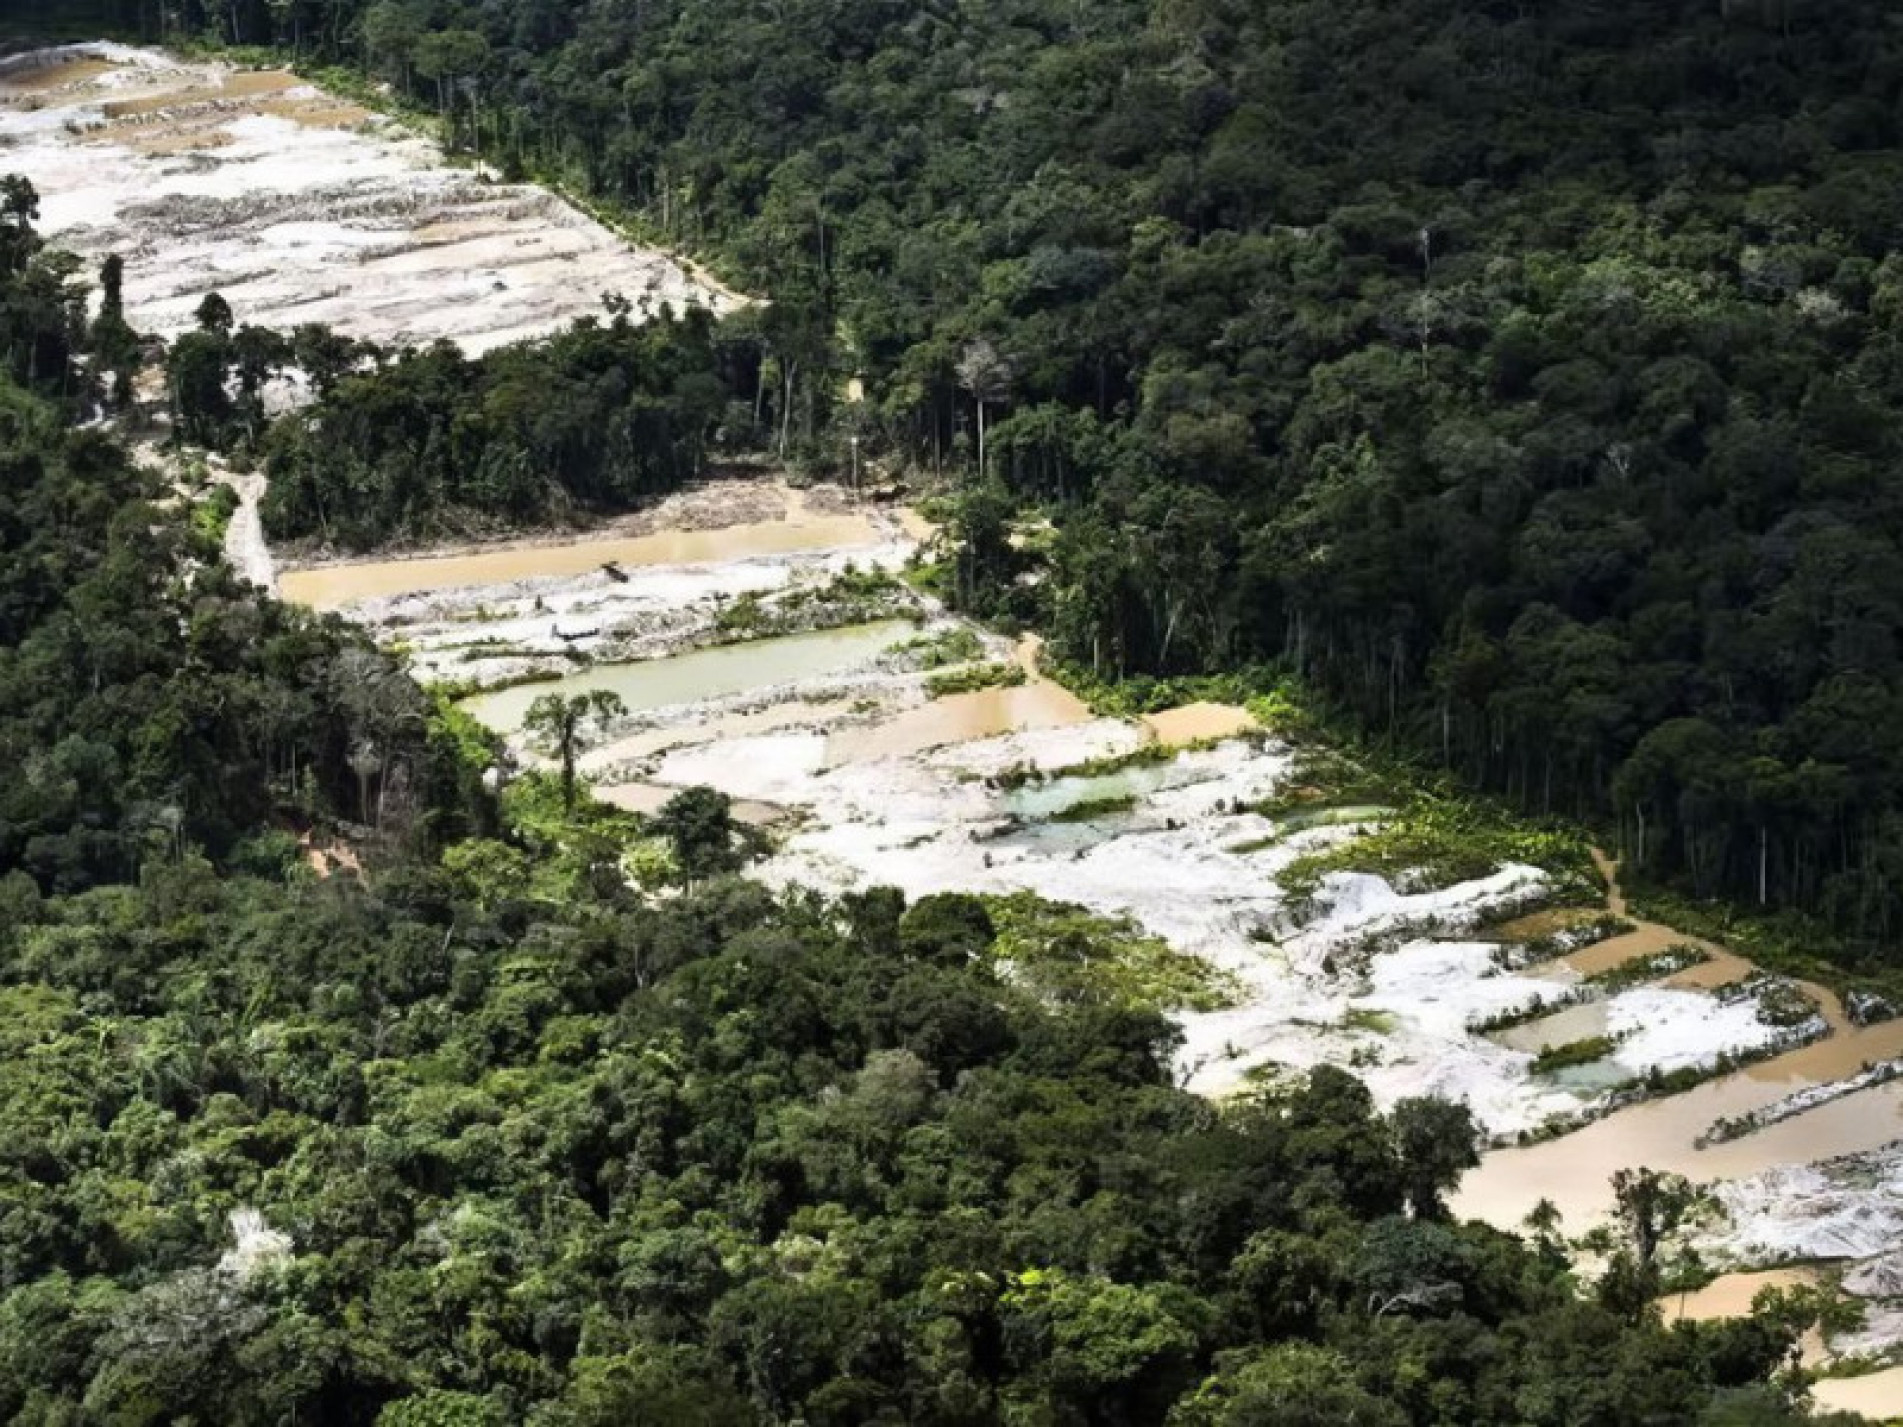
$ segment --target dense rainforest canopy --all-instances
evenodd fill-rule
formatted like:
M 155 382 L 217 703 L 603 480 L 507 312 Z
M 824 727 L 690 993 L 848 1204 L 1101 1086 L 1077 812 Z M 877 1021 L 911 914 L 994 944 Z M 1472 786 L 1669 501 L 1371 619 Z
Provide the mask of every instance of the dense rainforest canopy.
M 20 869 L 55 892 L 134 875 L 150 851 L 198 846 L 220 857 L 231 853 L 275 807 L 295 807 L 304 821 L 336 815 L 418 838 L 463 827 L 459 793 L 431 782 L 455 770 L 429 752 L 442 736 L 420 691 L 397 666 L 350 627 L 257 599 L 218 557 L 217 538 L 201 526 L 162 513 L 181 498 L 100 430 L 70 427 L 113 381 L 94 359 L 115 349 L 123 323 L 109 302 L 90 320 L 73 258 L 44 248 L 32 225 L 37 203 L 29 183 L 10 176 L 0 225 L 0 331 L 8 343 L 0 386 L 0 757 L 10 774 L 0 786 L 0 870 Z
M 757 376 L 758 353 L 748 341 L 717 342 L 712 315 L 699 307 L 677 315 L 665 306 L 649 320 L 632 321 L 632 308 L 619 294 L 603 293 L 604 317 L 581 320 L 547 340 L 507 345 L 473 360 L 452 342 L 389 350 L 312 323 L 281 332 L 246 323 L 221 294 L 212 291 L 197 306 L 196 327 L 172 340 L 164 354 L 166 400 L 174 439 L 193 446 L 244 453 L 263 464 L 270 480 L 261 513 L 269 535 L 278 541 L 308 539 L 343 550 L 560 522 L 630 507 L 703 474 L 712 445 L 745 445 L 757 418 L 727 393 Z M 101 317 L 91 325 L 88 399 L 113 412 L 128 407 L 144 348 L 125 322 L 115 290 L 123 268 L 109 264 Z M 310 400 L 274 422 L 267 409 L 271 384 L 293 374 Z
M 1276 660 L 1303 672 L 1361 719 L 1530 804 L 1614 821 L 1633 861 L 1705 892 L 1818 911 L 1870 948 L 1903 928 L 1903 707 L 1899 706 L 1898 342 L 1899 55 L 1892 7 L 1879 0 L 1603 0 L 1548 6 L 1445 0 L 1208 0 L 942 5 L 724 0 L 104 0 L 89 9 L 143 33 L 282 45 L 313 61 L 358 65 L 443 114 L 461 141 L 636 215 L 661 237 L 712 254 L 773 303 L 751 314 L 768 422 L 803 460 L 837 464 L 855 434 L 883 463 L 953 472 L 982 510 L 1048 506 L 1061 532 L 1043 579 L 1020 588 L 1008 558 L 972 560 L 974 606 L 1040 621 L 1064 656 L 1108 673 L 1208 670 Z
M 1475 1156 L 1467 1110 L 1426 1098 L 1378 1114 L 1360 1083 L 1332 1067 L 1218 1108 L 1170 1084 L 1171 1026 L 1154 1011 L 1096 994 L 1044 997 L 998 976 L 983 903 L 874 890 L 833 902 L 723 877 L 725 804 L 705 793 L 657 819 L 685 886 L 651 897 L 631 886 L 624 858 L 640 820 L 563 800 L 551 778 L 523 777 L 495 798 L 480 773 L 496 750 L 341 626 L 286 609 L 233 578 L 190 507 L 97 430 L 73 428 L 113 384 L 109 306 L 88 321 L 70 265 L 37 247 L 27 188 L 11 185 L 13 265 L 0 272 L 0 326 L 15 337 L 0 400 L 0 738 L 12 776 L 0 797 L 0 1417 L 22 1424 L 613 1424 L 1172 1424 L 1176 1426 L 1776 1424 L 1805 1420 L 1788 1367 L 1807 1306 L 1717 1324 L 1661 1324 L 1656 1182 L 1626 1194 L 1609 1272 L 1584 1294 L 1551 1227 L 1532 1242 L 1448 1219 L 1443 1198 Z M 298 840 L 342 828 L 366 859 L 361 871 Z
M 279 422 L 264 445 L 270 484 L 262 515 L 273 538 L 315 537 L 340 548 L 371 548 L 399 536 L 441 535 L 484 525 L 516 529 L 588 512 L 626 508 L 704 473 L 706 454 L 730 407 L 706 311 L 636 324 L 623 309 L 606 322 L 584 321 L 545 342 L 510 346 L 471 361 L 446 342 L 328 382 L 310 414 Z

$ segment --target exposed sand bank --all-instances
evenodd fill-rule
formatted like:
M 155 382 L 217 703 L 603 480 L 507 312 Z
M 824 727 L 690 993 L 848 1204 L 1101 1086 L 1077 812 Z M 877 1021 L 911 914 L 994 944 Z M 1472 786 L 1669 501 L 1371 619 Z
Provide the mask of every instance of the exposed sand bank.
M 641 312 L 697 304 L 725 311 L 740 300 L 663 253 L 635 248 L 544 189 L 485 181 L 476 171 L 451 165 L 436 145 L 280 71 L 246 71 L 118 45 L 90 43 L 16 58 L 0 76 L 0 144 L 8 169 L 26 174 L 42 197 L 42 229 L 63 246 L 93 261 L 115 252 L 127 259 L 126 314 L 137 329 L 169 336 L 187 329 L 205 292 L 222 291 L 242 321 L 283 328 L 311 321 L 391 345 L 451 339 L 472 353 L 550 331 L 601 306 L 602 293 L 619 292 Z

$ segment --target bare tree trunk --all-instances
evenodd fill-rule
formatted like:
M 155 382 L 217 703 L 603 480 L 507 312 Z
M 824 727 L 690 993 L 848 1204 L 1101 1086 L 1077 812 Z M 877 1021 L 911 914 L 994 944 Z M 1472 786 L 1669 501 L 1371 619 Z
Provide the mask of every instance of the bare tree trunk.
M 783 398 L 778 453 L 781 462 L 786 459 L 789 441 L 797 363 L 788 359 L 784 364 L 783 387 Z

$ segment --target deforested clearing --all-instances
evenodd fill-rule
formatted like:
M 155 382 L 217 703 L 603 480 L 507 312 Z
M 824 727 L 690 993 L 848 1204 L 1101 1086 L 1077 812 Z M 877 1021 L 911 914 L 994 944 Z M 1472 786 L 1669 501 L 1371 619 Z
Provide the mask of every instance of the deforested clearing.
M 0 149 L 8 169 L 30 177 L 41 197 L 43 230 L 63 247 L 91 260 L 115 252 L 127 260 L 126 314 L 137 329 L 170 337 L 191 327 L 194 308 L 208 291 L 219 290 L 250 323 L 286 328 L 323 322 L 351 336 L 394 345 L 453 340 L 471 354 L 551 331 L 617 294 L 644 313 L 696 304 L 727 311 L 741 299 L 661 252 L 634 247 L 554 194 L 534 186 L 496 182 L 480 169 L 453 166 L 438 145 L 279 70 L 243 71 L 126 46 L 89 44 L 17 57 L 0 70 Z

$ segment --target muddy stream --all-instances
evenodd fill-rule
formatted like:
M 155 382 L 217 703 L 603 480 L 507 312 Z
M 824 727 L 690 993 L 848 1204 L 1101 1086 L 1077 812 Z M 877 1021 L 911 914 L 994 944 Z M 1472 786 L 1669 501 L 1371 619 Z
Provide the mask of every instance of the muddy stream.
M 1699 1148 L 1695 1142 L 1718 1121 L 1771 1105 L 1798 1091 L 1849 1078 L 1873 1064 L 1903 1055 L 1903 1019 L 1860 1028 L 1849 1024 L 1839 998 L 1821 986 L 1799 983 L 1816 1002 L 1831 1029 L 1825 1038 L 1675 1094 L 1626 1107 L 1571 1133 L 1534 1145 L 1494 1151 L 1465 1180 L 1454 1203 L 1459 1213 L 1513 1228 L 1543 1198 L 1554 1203 L 1577 1232 L 1611 1207 L 1610 1176 L 1619 1168 L 1641 1166 L 1680 1173 L 1698 1182 L 1738 1178 L 1784 1164 L 1811 1162 L 1878 1148 L 1903 1137 L 1903 1081 L 1857 1091 L 1733 1140 Z M 1562 959 L 1580 975 L 1603 971 L 1683 943 L 1705 950 L 1710 960 L 1666 978 L 1664 985 L 1707 988 L 1741 980 L 1757 968 L 1718 945 L 1654 922 L 1638 921 L 1633 931 L 1570 954 Z M 1631 918 L 1614 865 L 1602 859 L 1610 911 Z M 1568 1011 L 1589 1025 L 1591 1005 Z

